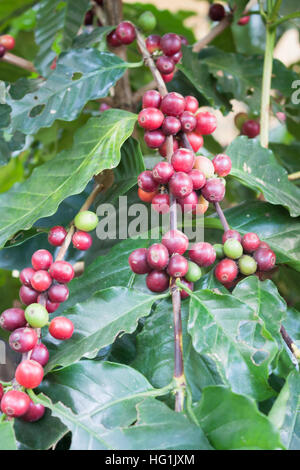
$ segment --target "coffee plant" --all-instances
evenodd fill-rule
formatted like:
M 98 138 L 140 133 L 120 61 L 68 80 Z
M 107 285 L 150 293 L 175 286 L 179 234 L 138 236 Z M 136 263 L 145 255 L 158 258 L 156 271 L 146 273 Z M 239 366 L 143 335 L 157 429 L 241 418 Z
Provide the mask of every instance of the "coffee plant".
M 184 21 L 197 12 L 160 10 L 158 2 L 142 3 L 102 0 L 21 0 L 0 5 L 0 300 L 0 450 L 300 450 L 300 293 L 300 189 L 300 137 L 299 62 L 287 66 L 273 56 L 278 43 L 299 26 L 300 12 L 296 0 L 204 2 L 209 32 L 198 39 Z M 296 35 L 290 47 L 299 52 Z

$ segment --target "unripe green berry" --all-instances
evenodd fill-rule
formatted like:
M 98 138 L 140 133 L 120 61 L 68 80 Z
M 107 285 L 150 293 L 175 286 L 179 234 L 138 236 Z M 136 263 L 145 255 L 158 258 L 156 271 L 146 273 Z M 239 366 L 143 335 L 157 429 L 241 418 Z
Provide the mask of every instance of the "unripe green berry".
M 217 258 L 221 259 L 224 258 L 224 252 L 223 245 L 221 244 L 214 244 L 213 247 L 215 250 L 217 257 Z
M 202 273 L 200 267 L 195 263 L 191 261 L 189 261 L 188 264 L 188 271 L 185 276 L 185 279 L 190 282 L 197 282 L 200 278 Z
M 248 255 L 244 255 L 239 259 L 238 263 L 239 269 L 242 274 L 246 275 L 250 275 L 255 273 L 257 269 L 257 264 L 253 257 L 252 257 Z
M 233 259 L 237 259 L 241 257 L 243 253 L 243 248 L 241 244 L 238 240 L 233 239 L 229 239 L 224 243 L 224 247 L 223 247 L 225 255 L 229 258 Z
M 25 309 L 25 317 L 30 326 L 34 327 L 35 328 L 41 328 L 45 326 L 49 321 L 49 316 L 48 312 L 44 306 L 40 304 L 36 303 L 34 303 L 30 305 Z
M 148 11 L 146 11 L 142 13 L 137 22 L 139 27 L 145 31 L 145 32 L 149 32 L 153 30 L 156 26 L 157 22 L 155 17 L 152 12 Z
M 244 123 L 246 121 L 249 119 L 248 114 L 244 112 L 241 112 L 237 114 L 234 119 L 235 124 L 238 129 L 241 130 Z
M 77 229 L 87 232 L 94 230 L 97 227 L 99 220 L 97 216 L 94 212 L 90 211 L 81 211 L 75 216 L 74 223 Z

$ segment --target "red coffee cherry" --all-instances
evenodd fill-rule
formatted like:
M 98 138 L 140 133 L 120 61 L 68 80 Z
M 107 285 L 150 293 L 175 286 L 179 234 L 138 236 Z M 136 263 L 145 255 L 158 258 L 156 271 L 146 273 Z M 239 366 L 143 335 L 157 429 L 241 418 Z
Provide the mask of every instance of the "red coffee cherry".
M 82 231 L 77 231 L 73 234 L 72 239 L 72 243 L 74 247 L 75 248 L 79 250 L 84 251 L 88 250 L 92 245 L 93 241 L 92 237 L 89 233 Z
M 21 417 L 22 420 L 28 422 L 35 422 L 41 419 L 43 416 L 45 412 L 45 407 L 41 404 L 35 404 L 31 399 L 29 405 L 27 412 L 23 415 Z
M 21 287 L 19 291 L 19 295 L 21 302 L 25 305 L 29 305 L 36 302 L 37 301 L 38 293 L 38 292 L 31 288 L 26 286 L 21 286 Z
M 32 360 L 25 360 L 20 363 L 17 368 L 15 373 L 15 377 L 18 383 L 22 386 L 28 389 L 32 389 L 38 387 L 42 381 L 44 373 L 43 368 L 40 364 Z
M 51 266 L 49 272 L 53 279 L 60 283 L 67 283 L 71 281 L 73 279 L 74 275 L 74 270 L 71 264 L 65 261 L 55 261 Z
M 38 270 L 48 270 L 51 265 L 53 261 L 53 257 L 49 251 L 44 249 L 40 249 L 35 252 L 32 256 L 31 260 L 33 268 L 37 271 Z
M 197 169 L 193 169 L 188 173 L 192 180 L 193 184 L 193 188 L 194 190 L 198 190 L 202 188 L 206 183 L 206 179 L 204 173 Z
M 152 201 L 153 197 L 157 194 L 157 191 L 149 192 L 144 191 L 140 188 L 138 188 L 138 195 L 140 199 L 144 202 L 148 202 L 148 203 Z
M 210 5 L 209 13 L 209 17 L 210 17 L 212 21 L 220 21 L 224 18 L 226 13 L 224 8 L 223 5 L 217 3 Z
M 49 314 L 54 312 L 59 308 L 60 304 L 60 303 L 55 302 L 55 303 L 47 299 L 46 302 L 45 307 Z M 40 295 L 38 298 L 38 302 L 40 302 Z
M 152 200 L 152 208 L 157 212 L 163 214 L 168 213 L 170 208 L 170 199 L 168 194 L 156 194 Z
M 6 51 L 6 48 L 2 45 L 0 43 L 0 58 L 1 58 L 5 55 Z
M 259 247 L 260 248 L 266 248 L 271 249 L 269 245 L 265 242 L 260 242 Z
M 219 202 L 224 199 L 225 191 L 225 187 L 224 182 L 220 179 L 217 178 L 208 179 L 205 185 L 202 189 L 201 191 L 203 196 L 207 201 L 212 202 Z
M 196 127 L 197 121 L 195 116 L 191 113 L 187 111 L 184 111 L 181 116 L 180 118 L 182 131 L 186 133 L 192 132 Z
M 248 120 L 246 121 L 245 121 L 242 127 L 242 134 L 248 136 L 248 138 L 255 138 L 260 132 L 260 125 L 257 121 L 253 120 Z
M 74 326 L 72 322 L 72 321 L 65 317 L 60 316 L 55 318 L 50 322 L 49 329 L 49 333 L 55 338 L 61 340 L 66 340 L 70 338 L 73 334 L 74 330 Z
M 189 43 L 186 37 L 182 35 L 180 35 L 181 43 L 186 46 L 190 45 L 189 44 Z
M 162 98 L 159 92 L 155 90 L 149 90 L 145 92 L 142 99 L 142 107 L 145 108 L 159 108 L 161 103 Z
M 216 174 L 221 177 L 225 177 L 226 176 L 230 173 L 232 165 L 230 157 L 225 154 L 218 154 L 212 161 Z
M 237 265 L 235 261 L 227 258 L 225 258 L 218 263 L 215 269 L 215 276 L 220 283 L 225 284 L 232 282 L 237 276 L 238 274 L 238 269 Z
M 10 35 L 3 35 L 1 36 L 0 37 L 0 45 L 4 46 L 6 50 L 12 50 L 15 46 L 15 39 Z
M 181 278 L 183 279 L 180 279 L 180 282 L 186 286 L 189 290 L 193 291 L 194 286 L 193 282 L 190 282 L 185 279 L 186 278 Z M 182 289 L 180 292 L 181 299 L 185 299 L 185 298 L 189 297 L 190 294 L 186 291 Z
M 64 302 L 68 299 L 69 295 L 69 291 L 68 287 L 64 284 L 53 284 L 50 288 L 48 292 L 49 299 L 53 302 L 57 302 L 60 303 Z
M 47 271 L 43 270 L 39 270 L 34 273 L 34 274 L 31 279 L 31 284 L 32 288 L 39 292 L 43 292 L 47 290 L 50 286 L 52 283 L 52 279 L 50 275 Z
M 187 111 L 194 114 L 198 109 L 199 107 L 199 103 L 197 99 L 193 96 L 186 96 L 185 99 L 185 111 Z
M 134 27 L 130 22 L 124 21 L 117 26 L 116 31 L 116 35 L 122 44 L 126 45 L 130 44 L 135 40 L 136 36 L 135 28 Z
M 169 282 L 170 280 L 168 275 L 163 271 L 159 271 L 153 270 L 147 275 L 146 280 L 146 284 L 149 290 L 153 292 L 162 292 L 166 290 L 169 286 Z
M 165 234 L 162 239 L 162 243 L 168 250 L 170 255 L 171 254 L 184 254 L 188 247 L 189 241 L 187 236 L 182 232 L 178 230 L 171 230 Z
M 25 414 L 29 408 L 30 400 L 29 396 L 25 393 L 21 391 L 15 390 L 11 390 L 6 392 L 2 398 L 1 403 L 1 411 L 5 414 L 10 417 L 19 417 Z
M 61 246 L 66 238 L 67 232 L 64 227 L 60 226 L 55 226 L 51 228 L 48 235 L 48 242 L 53 246 Z
M 176 92 L 170 92 L 164 97 L 163 98 L 161 104 L 161 110 L 164 114 L 177 117 L 179 116 L 184 112 L 185 108 L 185 101 L 184 97 L 180 94 Z
M 153 35 L 148 36 L 145 41 L 148 52 L 151 54 L 156 51 L 159 51 L 160 49 L 161 37 L 158 35 L 153 34 Z
M 49 352 L 47 348 L 44 344 L 40 343 L 38 343 L 33 349 L 30 357 L 31 359 L 32 360 L 37 362 L 42 366 L 44 367 L 48 362 L 49 360 Z
M 243 26 L 249 23 L 250 19 L 250 16 L 244 16 L 240 18 L 237 24 Z
M 181 51 L 179 51 L 171 56 L 170 57 L 175 64 L 179 63 L 181 60 L 183 55 Z
M 181 148 L 174 152 L 172 156 L 171 162 L 173 167 L 176 172 L 182 172 L 189 173 L 192 169 L 195 161 L 195 157 L 193 152 L 190 150 L 183 148 Z
M 164 143 L 166 139 L 166 137 L 162 130 L 158 129 L 156 130 L 150 131 L 146 131 L 144 135 L 144 140 L 146 144 L 149 148 L 153 148 L 153 149 L 161 147 Z
M 167 184 L 170 179 L 173 175 L 174 173 L 174 169 L 172 165 L 167 162 L 163 161 L 156 164 L 153 169 L 152 172 L 153 179 L 158 183 L 161 184 Z
M 196 132 L 189 132 L 191 133 L 187 133 L 186 136 L 194 152 L 197 152 L 203 145 L 203 137 L 200 135 L 196 134 Z
M 17 308 L 10 308 L 3 311 L 3 312 L 0 317 L 0 327 L 8 331 L 13 331 L 17 329 L 25 326 L 27 322 L 25 318 L 25 314 L 23 309 Z
M 196 115 L 197 123 L 195 131 L 196 133 L 202 135 L 206 135 L 210 134 L 214 132 L 217 126 L 217 120 L 215 116 L 212 113 L 208 112 L 200 112 Z
M 169 188 L 173 195 L 178 198 L 182 198 L 190 194 L 193 190 L 193 184 L 192 180 L 189 175 L 183 172 L 176 172 L 172 177 L 169 182 Z
M 246 234 L 243 237 L 241 242 L 244 250 L 249 253 L 253 252 L 259 248 L 260 244 L 260 240 L 257 234 L 255 233 L 250 232 Z
M 159 148 L 159 152 L 162 157 L 166 157 L 167 155 L 167 142 L 165 141 Z M 173 139 L 173 154 L 179 147 L 179 145 L 177 140 L 175 139 Z
M 167 249 L 163 244 L 159 243 L 155 243 L 149 247 L 147 255 L 147 262 L 149 266 L 153 269 L 160 271 L 165 269 L 167 266 L 169 262 L 169 253 Z
M 222 237 L 222 243 L 224 244 L 226 241 L 227 240 L 231 238 L 238 240 L 240 243 L 242 239 L 242 238 L 238 231 L 230 229 L 225 232 L 224 233 Z
M 177 34 L 171 33 L 167 33 L 161 38 L 160 45 L 162 50 L 165 55 L 170 56 L 171 56 L 180 51 L 181 47 L 181 38 Z
M 274 252 L 269 248 L 258 248 L 254 253 L 253 257 L 257 263 L 259 272 L 260 271 L 267 271 L 271 270 L 275 266 L 276 260 L 276 256 Z
M 137 274 L 145 274 L 150 273 L 151 269 L 147 262 L 147 256 L 148 250 L 145 248 L 140 248 L 135 250 L 130 254 L 128 259 L 130 267 L 133 272 Z
M 210 243 L 204 242 L 197 242 L 199 243 L 195 243 L 189 251 L 189 256 L 190 260 L 194 262 L 200 266 L 208 267 L 214 263 L 216 258 L 216 253 L 214 248 Z
M 174 72 L 169 73 L 171 74 L 161 74 L 162 77 L 164 82 L 167 83 L 171 82 L 174 76 Z
M 107 37 L 107 42 L 110 47 L 118 47 L 122 45 L 122 43 L 116 33 L 116 30 L 114 30 L 108 34 Z
M 176 277 L 176 278 L 180 277 L 184 277 L 188 270 L 188 262 L 183 256 L 178 254 L 174 254 L 171 258 L 168 265 L 168 270 L 167 268 L 168 274 L 172 277 Z
M 157 69 L 163 74 L 169 74 L 173 72 L 175 67 L 175 64 L 172 58 L 168 57 L 163 55 L 164 56 L 161 56 L 157 59 L 156 64 Z
M 161 127 L 162 124 L 164 119 L 164 115 L 163 114 L 159 109 L 149 107 L 151 108 L 145 108 L 139 113 L 138 118 L 139 125 L 144 129 L 152 131 L 157 129 Z
M 36 331 L 32 328 L 19 328 L 12 332 L 9 338 L 9 342 L 10 346 L 13 350 L 18 352 L 23 353 L 27 352 L 33 349 L 37 343 L 38 337 Z
M 198 196 L 196 192 L 194 191 L 193 191 L 187 196 L 183 198 L 179 199 L 178 198 L 178 203 L 179 203 L 183 211 L 183 212 L 187 213 L 188 212 L 195 211 L 197 207 L 198 203 Z
M 27 267 L 29 268 L 24 268 L 20 273 L 20 280 L 22 284 L 26 286 L 31 287 L 31 279 L 35 271 L 33 268 Z
M 104 102 L 100 104 L 99 111 L 99 112 L 103 113 L 101 112 L 107 111 L 107 110 L 112 108 L 111 106 Z
M 158 184 L 154 179 L 151 171 L 149 170 L 144 170 L 138 177 L 138 186 L 144 191 L 149 192 L 153 192 L 157 190 L 158 188 Z
M 165 135 L 174 135 L 178 133 L 181 129 L 181 123 L 179 119 L 173 116 L 166 116 L 162 124 L 162 130 Z

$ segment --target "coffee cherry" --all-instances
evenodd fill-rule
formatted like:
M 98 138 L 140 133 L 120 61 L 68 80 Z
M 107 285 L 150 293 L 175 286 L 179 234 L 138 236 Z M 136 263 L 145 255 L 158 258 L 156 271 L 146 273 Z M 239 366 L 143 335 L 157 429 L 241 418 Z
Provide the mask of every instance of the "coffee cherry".
M 45 407 L 41 404 L 35 404 L 31 399 L 29 405 L 27 412 L 23 415 L 21 417 L 22 420 L 28 422 L 35 422 L 41 419 L 43 416 L 45 412 Z
M 38 343 L 33 349 L 30 356 L 31 360 L 33 360 L 37 362 L 42 366 L 44 367 L 48 362 L 49 360 L 49 352 L 47 348 L 44 344 L 40 343 Z
M 178 199 L 178 202 L 181 207 L 182 211 L 185 213 L 191 212 L 196 210 L 198 203 L 198 196 L 196 192 L 194 191 L 192 191 L 189 195 L 183 198 Z
M 250 16 L 244 16 L 240 18 L 237 24 L 243 26 L 249 23 L 250 19 Z
M 41 328 L 45 326 L 48 322 L 49 320 L 49 315 L 46 309 L 43 305 L 36 303 L 34 303 L 30 305 L 25 309 L 25 317 L 30 326 L 34 328 Z
M 0 45 L 4 46 L 6 50 L 12 50 L 15 46 L 15 39 L 10 35 L 3 35 L 1 36 L 0 37 Z
M 102 113 L 112 108 L 111 106 L 104 102 L 102 103 L 101 103 L 99 108 L 99 112 Z
M 38 363 L 32 360 L 25 360 L 20 363 L 17 368 L 15 373 L 15 377 L 18 383 L 22 386 L 28 389 L 32 389 L 38 387 L 42 381 L 44 374 L 43 367 Z
M 260 132 L 260 125 L 257 121 L 253 120 L 249 120 L 245 122 L 244 123 L 242 127 L 242 134 L 248 136 L 248 138 L 255 138 Z
M 209 206 L 209 202 L 201 195 L 199 197 L 197 206 L 194 212 L 195 214 L 202 215 L 206 212 Z
M 185 279 L 188 281 L 193 283 L 198 281 L 200 278 L 202 274 L 200 267 L 195 263 L 191 261 L 188 261 L 188 270 L 185 276 Z
M 239 259 L 238 263 L 239 269 L 242 274 L 247 275 L 251 275 L 255 273 L 257 269 L 257 264 L 253 257 L 252 257 L 248 255 L 244 255 Z
M 141 248 L 134 250 L 129 256 L 128 261 L 131 269 L 134 273 L 139 274 L 144 274 L 149 273 L 151 269 L 147 262 L 147 256 L 148 250 L 145 248 Z
M 229 258 L 233 259 L 237 259 L 241 257 L 243 253 L 243 248 L 241 244 L 238 240 L 232 238 L 227 240 L 226 240 L 223 247 L 224 251 L 224 254 Z
M 81 211 L 76 215 L 74 219 L 74 223 L 77 229 L 80 230 L 87 232 L 93 231 L 97 226 L 99 221 L 98 217 L 94 212 L 86 210 L 87 211 Z
M 4 394 L 4 389 L 2 384 L 0 382 L 0 403 L 1 401 L 1 400 Z
M 161 56 L 157 59 L 156 64 L 156 66 L 159 71 L 163 74 L 169 74 L 173 72 L 175 67 L 175 65 L 173 61 L 170 57 L 165 56 Z
M 186 136 L 194 152 L 197 152 L 203 145 L 203 138 L 202 136 L 197 134 L 194 132 L 190 132 L 186 134 Z
M 234 120 L 235 126 L 241 131 L 243 125 L 248 119 L 248 114 L 244 112 L 239 112 L 241 113 L 236 114 Z
M 186 96 L 185 99 L 185 111 L 187 111 L 194 114 L 198 109 L 199 107 L 199 103 L 197 99 L 193 96 Z
M 73 234 L 72 239 L 72 243 L 74 247 L 75 248 L 79 250 L 84 251 L 88 250 L 92 245 L 93 240 L 90 234 L 86 232 L 82 231 L 77 231 Z
M 149 107 L 151 108 L 145 108 L 139 113 L 138 118 L 139 125 L 143 128 L 150 131 L 155 130 L 161 127 L 162 124 L 164 119 L 164 115 L 163 114 L 159 109 Z
M 173 72 L 169 74 L 161 74 L 162 77 L 164 82 L 167 83 L 168 83 L 172 81 L 174 76 L 174 72 Z
M 181 50 L 171 56 L 170 57 L 175 64 L 179 63 L 181 60 L 183 55 L 181 51 Z
M 185 285 L 188 289 L 192 291 L 194 287 L 194 286 L 193 282 L 188 282 L 185 278 L 181 278 L 183 279 L 180 279 L 180 282 Z M 190 294 L 186 291 L 183 288 L 180 292 L 181 299 L 185 299 L 185 298 L 189 297 Z
M 171 33 L 167 33 L 161 38 L 160 45 L 162 50 L 165 55 L 170 56 L 171 56 L 176 53 L 181 49 L 181 39 L 177 34 Z
M 49 333 L 55 338 L 61 340 L 65 340 L 70 339 L 73 334 L 74 330 L 74 326 L 72 322 L 72 321 L 65 317 L 62 316 L 54 318 L 50 323 L 49 328 Z
M 44 249 L 40 249 L 35 252 L 32 256 L 31 260 L 33 268 L 37 271 L 38 270 L 48 270 L 53 261 L 53 257 L 49 251 Z
M 212 202 L 219 202 L 224 199 L 225 191 L 225 187 L 224 182 L 220 179 L 214 178 L 207 180 L 207 181 L 205 185 L 202 189 L 202 194 L 207 201 Z
M 196 117 L 197 123 L 195 131 L 198 134 L 202 135 L 206 135 L 210 134 L 214 132 L 217 126 L 217 120 L 215 116 L 212 113 L 208 112 L 201 112 L 196 115 Z
M 220 21 L 224 18 L 226 13 L 224 8 L 223 5 L 217 3 L 210 5 L 209 13 L 209 17 L 210 17 L 212 21 Z
M 230 173 L 232 165 L 230 157 L 224 154 L 218 154 L 212 161 L 216 174 L 221 177 L 225 177 L 226 176 Z
M 146 284 L 149 290 L 153 292 L 162 292 L 166 290 L 169 286 L 169 280 L 170 282 L 169 276 L 165 273 L 167 272 L 154 270 L 147 275 L 146 280 Z
M 26 286 L 22 286 L 19 291 L 19 295 L 21 302 L 25 305 L 29 305 L 36 302 L 38 296 L 38 292 L 31 288 Z
M 165 269 L 167 266 L 169 262 L 169 253 L 166 247 L 161 243 L 155 243 L 149 247 L 147 255 L 147 262 L 149 266 L 153 269 L 160 271 Z
M 182 232 L 178 230 L 171 230 L 165 234 L 162 239 L 162 244 L 167 248 L 169 253 L 172 254 L 184 254 L 188 247 L 189 241 L 187 236 Z
M 225 258 L 218 263 L 215 269 L 215 276 L 220 283 L 224 284 L 232 282 L 237 276 L 238 274 L 238 268 L 235 262 L 231 259 Z
M 9 344 L 11 348 L 15 351 L 22 353 L 28 352 L 34 348 L 38 341 L 38 337 L 36 331 L 32 328 L 19 328 L 12 332 L 9 338 Z
M 124 21 L 117 26 L 116 31 L 116 35 L 122 44 L 126 45 L 130 44 L 135 40 L 136 36 L 135 28 L 134 27 L 130 22 Z
M 198 265 L 200 266 L 207 267 L 211 265 L 215 262 L 216 257 L 216 253 L 213 247 L 210 243 L 204 242 L 197 242 L 199 243 L 195 243 L 189 251 L 189 258 Z
M 206 179 L 212 178 L 214 174 L 214 166 L 213 164 L 207 157 L 203 156 L 196 156 L 195 159 L 194 168 L 202 172 L 204 175 Z
M 167 270 L 169 275 L 172 277 L 176 277 L 176 278 L 180 277 L 184 277 L 188 271 L 188 262 L 182 255 L 176 254 L 171 257 L 171 258 L 169 262 Z
M 161 37 L 158 35 L 153 34 L 153 35 L 148 36 L 145 41 L 147 49 L 150 54 L 152 54 L 152 53 L 160 50 Z
M 34 274 L 31 279 L 31 284 L 32 288 L 39 292 L 43 292 L 47 290 L 50 286 L 52 283 L 52 279 L 48 272 L 44 270 L 39 270 L 34 273 Z
M 6 51 L 6 48 L 2 45 L 0 43 L 0 58 L 1 58 L 5 55 Z
M 26 325 L 25 313 L 23 309 L 17 308 L 11 308 L 4 310 L 0 317 L 0 327 L 8 331 L 13 331 Z
M 242 245 L 245 251 L 251 253 L 258 249 L 261 243 L 259 238 L 257 234 L 255 233 L 249 232 L 244 235 L 242 239 Z
M 167 162 L 163 161 L 156 164 L 153 169 L 152 172 L 153 179 L 158 183 L 161 184 L 167 184 L 170 179 L 173 175 L 174 173 L 174 169 L 172 165 Z
M 157 181 L 154 180 L 152 172 L 149 170 L 144 170 L 138 177 L 138 186 L 144 191 L 149 192 L 153 192 L 157 190 L 158 189 L 158 185 Z
M 61 304 L 56 302 L 54 303 L 48 299 L 47 298 L 45 307 L 48 313 L 52 313 L 56 311 L 59 307 L 60 305 Z M 38 302 L 40 301 L 40 297 L 38 297 Z
M 260 248 L 266 248 L 270 249 L 270 246 L 265 242 L 260 242 L 259 247 Z
M 159 149 L 159 152 L 162 157 L 166 157 L 167 155 L 167 142 L 165 141 Z M 179 147 L 179 145 L 177 140 L 175 139 L 173 139 L 173 154 Z
M 55 226 L 50 229 L 48 236 L 48 243 L 54 246 L 61 246 L 66 238 L 67 232 L 64 227 L 60 226 Z
M 196 169 L 192 169 L 188 174 L 191 178 L 193 182 L 193 188 L 194 190 L 198 190 L 202 188 L 206 183 L 206 179 L 204 173 L 201 171 Z
M 142 99 L 142 107 L 145 108 L 159 108 L 161 103 L 162 98 L 159 92 L 155 90 L 149 90 L 145 92 Z
M 170 209 L 170 199 L 168 194 L 156 194 L 152 200 L 152 207 L 155 211 L 159 213 L 164 214 L 168 213 Z
M 184 97 L 180 94 L 176 92 L 170 92 L 164 97 L 163 98 L 161 104 L 161 110 L 164 114 L 177 117 L 179 116 L 184 112 L 185 108 L 185 101 Z
M 166 139 L 166 137 L 162 130 L 158 129 L 156 130 L 150 131 L 146 131 L 144 135 L 144 140 L 146 144 L 149 148 L 153 148 L 153 149 L 161 147 L 164 143 Z
M 122 43 L 116 33 L 116 30 L 114 30 L 108 34 L 107 37 L 107 42 L 109 46 L 115 48 L 113 47 L 118 47 L 122 45 Z
M 242 239 L 242 238 L 238 231 L 230 229 L 223 233 L 222 240 L 223 244 L 229 239 L 234 239 L 239 241 L 240 243 Z
M 152 31 L 156 26 L 156 18 L 151 11 L 145 11 L 139 17 L 137 22 L 140 28 L 144 30 L 146 32 Z
M 258 248 L 254 253 L 254 258 L 257 263 L 259 271 L 267 271 L 271 270 L 274 266 L 276 262 L 276 256 L 274 252 L 271 249 L 267 248 Z
M 171 163 L 173 167 L 176 172 L 182 172 L 189 173 L 192 169 L 194 164 L 195 158 L 194 153 L 190 150 L 183 148 L 181 148 L 174 152 L 172 156 Z
M 166 116 L 163 122 L 162 126 L 162 130 L 163 132 L 166 136 L 171 135 L 176 135 L 181 129 L 181 123 L 179 119 L 173 116 Z
M 51 266 L 49 272 L 53 279 L 60 283 L 67 283 L 71 281 L 73 279 L 74 275 L 74 270 L 71 264 L 65 261 L 55 261 Z
M 172 177 L 169 182 L 169 188 L 173 195 L 178 198 L 182 198 L 190 194 L 193 190 L 193 184 L 192 180 L 189 175 L 183 172 L 176 172 Z
M 50 288 L 48 292 L 49 299 L 53 302 L 57 302 L 60 303 L 64 302 L 68 299 L 69 295 L 69 291 L 68 287 L 64 284 L 53 284 Z
M 24 268 L 20 273 L 20 280 L 23 285 L 27 285 L 25 286 L 31 287 L 31 279 L 35 271 L 33 268 L 27 267 L 29 268 Z
M 157 194 L 157 191 L 149 192 L 144 191 L 140 188 L 138 188 L 138 195 L 140 199 L 144 202 L 146 202 L 150 203 L 155 195 Z
M 184 111 L 181 116 L 180 118 L 182 131 L 186 133 L 192 132 L 195 128 L 197 123 L 196 117 L 191 113 L 187 111 Z
M 221 244 L 214 244 L 213 247 L 216 253 L 216 257 L 220 259 L 222 259 L 224 256 L 224 252 L 223 245 Z
M 188 40 L 187 39 L 184 35 L 180 35 L 181 43 L 186 46 L 190 45 L 189 44 Z
M 25 414 L 29 408 L 30 400 L 29 396 L 25 393 L 21 391 L 17 390 L 11 390 L 6 392 L 2 398 L 1 403 L 1 411 L 6 415 L 10 417 L 19 417 Z

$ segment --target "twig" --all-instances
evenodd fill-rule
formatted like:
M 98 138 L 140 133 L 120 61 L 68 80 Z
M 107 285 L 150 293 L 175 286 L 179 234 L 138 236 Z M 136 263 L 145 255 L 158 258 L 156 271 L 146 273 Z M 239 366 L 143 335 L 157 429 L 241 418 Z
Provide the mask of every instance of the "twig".
M 284 327 L 281 324 L 280 332 L 283 339 L 287 346 L 298 361 L 300 360 L 300 351 L 298 347 L 296 345 L 293 340 L 288 334 Z
M 295 180 L 299 179 L 300 177 L 300 171 L 293 173 L 288 175 L 288 179 L 292 181 Z
M 196 52 L 200 52 L 205 46 L 211 42 L 231 24 L 233 16 L 231 14 L 227 14 L 216 26 L 214 26 L 206 36 L 195 43 L 193 47 L 193 51 Z
M 29 71 L 30 72 L 38 73 L 33 64 L 33 63 L 25 59 L 8 52 L 6 52 L 4 56 L 0 59 L 4 62 L 11 64 Z
M 229 230 L 230 228 L 227 221 L 225 216 L 223 212 L 219 203 L 217 202 L 215 202 L 214 205 L 217 213 L 219 217 L 225 232 Z

